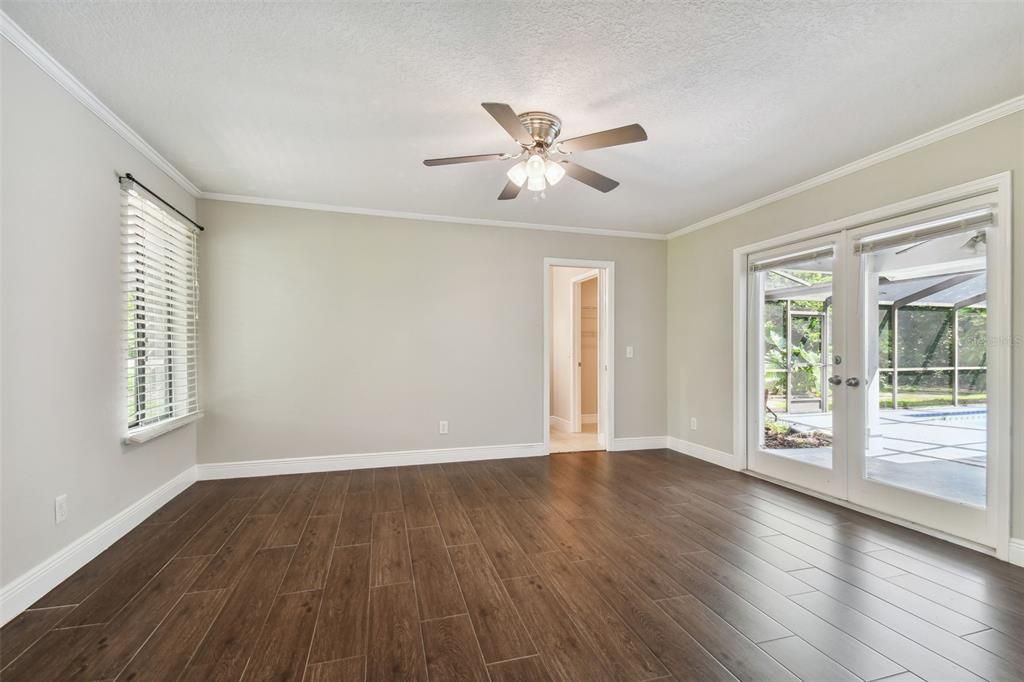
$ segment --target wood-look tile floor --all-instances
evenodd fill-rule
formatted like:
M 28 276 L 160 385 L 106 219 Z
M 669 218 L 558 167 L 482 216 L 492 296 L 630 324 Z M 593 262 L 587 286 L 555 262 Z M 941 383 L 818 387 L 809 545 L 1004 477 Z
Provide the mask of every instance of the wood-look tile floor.
M 203 482 L 189 488 L 0 631 L 0 680 L 432 680 L 835 680 L 1020 680 L 1024 666 L 1024 570 L 767 483 L 667 451 L 556 455 L 552 457 Z

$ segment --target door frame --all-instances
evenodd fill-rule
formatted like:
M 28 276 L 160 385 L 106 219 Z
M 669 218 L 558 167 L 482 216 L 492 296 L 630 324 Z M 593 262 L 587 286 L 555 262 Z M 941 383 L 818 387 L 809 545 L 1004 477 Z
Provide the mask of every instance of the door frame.
M 592 279 L 598 279 L 599 325 L 601 297 L 600 286 L 600 271 L 595 269 L 577 276 L 570 280 L 572 287 L 572 334 L 573 338 L 571 364 L 573 370 L 571 379 L 570 400 L 570 427 L 573 432 L 580 432 L 582 428 L 582 399 L 581 395 L 582 377 L 581 364 L 582 354 L 581 342 L 582 322 L 582 284 Z M 598 355 L 599 361 L 601 356 L 601 331 L 599 326 L 598 333 Z M 601 372 L 598 371 L 598 392 L 600 396 Z M 598 419 L 600 422 L 600 405 L 598 405 Z
M 564 267 L 587 268 L 597 271 L 599 280 L 599 338 L 604 342 L 599 348 L 599 360 L 602 371 L 599 376 L 598 425 L 598 436 L 600 445 L 608 449 L 614 438 L 614 344 L 614 261 L 545 257 L 542 266 L 543 300 L 542 388 L 542 410 L 541 419 L 544 451 L 550 455 L 550 363 L 552 320 L 551 301 L 551 275 L 553 267 Z
M 750 254 L 908 215 L 990 193 L 997 208 L 997 230 L 1002 240 L 989 266 L 996 269 L 988 289 L 1010 292 L 1012 276 L 1012 176 L 1010 170 L 997 174 L 739 247 L 733 249 L 733 446 L 738 469 L 749 471 L 747 445 L 748 407 L 747 392 L 749 346 L 747 339 L 749 281 L 746 262 Z M 997 529 L 995 535 L 995 556 L 1006 561 L 1009 557 L 1011 509 L 1010 481 L 1011 451 L 1010 422 L 1012 411 L 1011 343 L 1012 335 L 1012 302 L 1007 294 L 997 294 L 1005 311 L 990 334 L 998 340 L 989 346 L 989 367 L 996 366 L 1000 372 L 994 392 L 990 386 L 989 419 L 998 425 L 989 427 L 989 476 L 988 503 L 992 506 Z M 992 553 L 992 549 L 920 524 L 902 519 L 781 481 L 776 482 L 834 502 L 986 553 Z

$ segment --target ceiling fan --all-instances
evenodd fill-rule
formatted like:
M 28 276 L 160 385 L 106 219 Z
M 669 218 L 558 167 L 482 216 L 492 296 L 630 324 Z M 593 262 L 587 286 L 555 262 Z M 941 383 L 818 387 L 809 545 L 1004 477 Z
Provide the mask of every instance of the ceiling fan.
M 578 152 L 644 141 L 648 139 L 646 132 L 638 123 L 556 142 L 561 129 L 561 119 L 547 112 L 533 111 L 518 114 L 506 103 L 482 103 L 483 107 L 521 147 L 517 154 L 503 153 L 428 159 L 423 162 L 427 167 L 484 161 L 523 159 L 507 171 L 508 181 L 497 199 L 507 200 L 516 198 L 524 186 L 531 191 L 539 192 L 558 183 L 565 175 L 605 193 L 617 188 L 618 182 L 572 161 L 567 157 Z

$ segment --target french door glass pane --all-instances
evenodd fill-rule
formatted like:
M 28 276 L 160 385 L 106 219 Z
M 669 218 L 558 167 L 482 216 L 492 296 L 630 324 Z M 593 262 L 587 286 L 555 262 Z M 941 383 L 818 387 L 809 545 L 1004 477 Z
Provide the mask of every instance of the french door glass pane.
M 784 265 L 760 271 L 764 324 L 762 338 L 763 414 L 759 448 L 767 453 L 826 468 L 832 468 L 832 387 L 828 382 L 832 366 L 832 281 L 834 257 L 831 253 L 801 261 L 787 261 Z
M 865 390 L 868 441 L 864 471 L 868 480 L 912 490 L 964 504 L 982 507 L 986 505 L 986 354 L 987 332 L 985 230 L 939 235 L 917 242 L 861 253 L 865 299 L 867 360 Z

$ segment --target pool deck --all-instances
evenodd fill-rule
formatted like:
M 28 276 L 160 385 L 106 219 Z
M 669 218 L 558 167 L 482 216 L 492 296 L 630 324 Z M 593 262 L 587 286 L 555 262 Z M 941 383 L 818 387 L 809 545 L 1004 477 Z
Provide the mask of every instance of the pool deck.
M 916 409 L 880 410 L 879 427 L 871 431 L 867 466 L 869 478 L 927 492 L 964 503 L 983 506 L 985 502 L 986 478 L 986 412 L 984 405 L 959 408 L 949 407 Z M 779 421 L 789 422 L 797 430 L 814 430 L 832 433 L 832 413 L 810 413 L 788 414 L 779 414 Z M 831 448 L 796 448 L 773 451 L 784 456 L 820 466 L 829 466 L 831 462 Z

